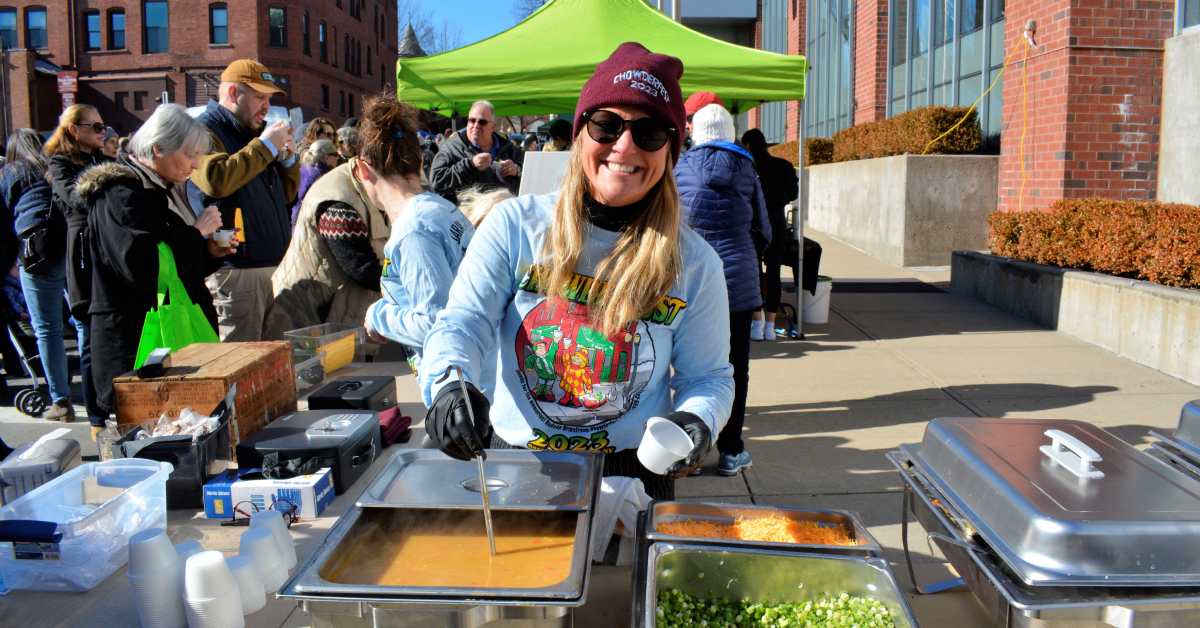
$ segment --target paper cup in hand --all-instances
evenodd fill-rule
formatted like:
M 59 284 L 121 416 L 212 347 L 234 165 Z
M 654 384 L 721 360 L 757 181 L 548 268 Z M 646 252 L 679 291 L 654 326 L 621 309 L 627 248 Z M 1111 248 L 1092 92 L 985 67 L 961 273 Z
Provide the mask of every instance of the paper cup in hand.
M 637 450 L 637 456 L 642 465 L 655 474 L 664 475 L 671 465 L 687 457 L 693 446 L 691 438 L 683 428 L 665 418 L 653 417 L 648 421 L 640 444 Z
M 227 248 L 231 246 L 235 233 L 235 231 L 231 229 L 222 229 L 213 233 L 212 237 L 213 241 L 223 248 Z

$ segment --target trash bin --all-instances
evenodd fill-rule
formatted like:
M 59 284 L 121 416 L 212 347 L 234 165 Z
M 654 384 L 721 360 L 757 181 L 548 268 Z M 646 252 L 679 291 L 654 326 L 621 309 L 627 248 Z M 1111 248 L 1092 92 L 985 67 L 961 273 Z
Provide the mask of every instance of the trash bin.
M 817 281 L 815 295 L 811 296 L 805 295 L 803 314 L 803 322 L 813 324 L 824 324 L 828 322 L 832 287 L 832 279 L 827 276 L 819 275 Z

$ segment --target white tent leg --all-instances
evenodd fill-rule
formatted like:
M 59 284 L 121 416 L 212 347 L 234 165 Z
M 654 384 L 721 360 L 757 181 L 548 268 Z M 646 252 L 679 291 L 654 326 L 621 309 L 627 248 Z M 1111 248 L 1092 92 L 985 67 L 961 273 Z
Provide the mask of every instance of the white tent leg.
M 803 318 L 804 292 L 803 288 L 804 244 L 804 208 L 802 204 L 805 198 L 804 142 L 803 105 L 802 99 L 798 104 L 797 140 L 798 159 L 799 167 L 797 172 L 798 178 L 798 196 L 796 201 L 795 238 L 799 244 L 798 249 L 798 276 L 794 277 L 795 289 L 795 325 L 799 339 L 804 339 Z

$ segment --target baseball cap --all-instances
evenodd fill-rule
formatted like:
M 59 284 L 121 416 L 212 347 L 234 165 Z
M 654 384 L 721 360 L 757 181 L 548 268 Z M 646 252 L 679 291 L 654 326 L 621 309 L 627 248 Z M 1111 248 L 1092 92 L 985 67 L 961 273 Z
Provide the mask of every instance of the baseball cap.
M 220 77 L 221 82 L 243 84 L 262 94 L 269 95 L 286 93 L 280 88 L 275 84 L 275 79 L 265 66 L 251 59 L 239 59 L 229 64 Z

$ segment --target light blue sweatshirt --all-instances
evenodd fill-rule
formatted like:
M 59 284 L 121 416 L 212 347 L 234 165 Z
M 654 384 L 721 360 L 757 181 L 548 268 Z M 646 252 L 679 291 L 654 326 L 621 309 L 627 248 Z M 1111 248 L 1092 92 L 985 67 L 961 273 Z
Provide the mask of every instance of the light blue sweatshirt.
M 451 366 L 460 366 L 469 382 L 484 382 L 488 361 L 495 360 L 495 384 L 490 417 L 497 435 L 511 445 L 530 449 L 603 451 L 607 453 L 637 448 L 647 419 L 681 409 L 699 416 L 717 436 L 727 420 L 733 399 L 732 369 L 728 361 L 728 304 L 721 262 L 714 250 L 688 227 L 680 227 L 682 273 L 666 297 L 645 317 L 606 337 L 589 324 L 586 297 L 597 264 L 610 252 L 620 234 L 589 225 L 585 249 L 576 270 L 576 281 L 567 295 L 549 298 L 538 290 L 533 272 L 552 217 L 557 194 L 519 197 L 496 205 L 472 240 L 444 307 L 427 339 L 419 381 L 426 406 L 453 377 L 437 382 Z
M 446 304 L 450 288 L 475 229 L 463 214 L 452 204 L 435 194 L 427 192 L 413 197 L 392 226 L 390 237 L 384 248 L 385 260 L 380 283 L 382 298 L 371 305 L 366 314 L 371 328 L 388 339 L 405 345 L 417 354 L 412 366 L 418 366 L 422 348 L 438 313 Z

